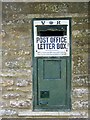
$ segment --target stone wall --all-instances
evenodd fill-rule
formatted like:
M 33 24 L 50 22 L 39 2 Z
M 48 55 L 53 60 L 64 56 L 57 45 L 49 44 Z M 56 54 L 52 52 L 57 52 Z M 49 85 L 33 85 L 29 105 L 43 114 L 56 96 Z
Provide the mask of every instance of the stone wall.
M 33 114 L 32 109 L 32 67 L 33 69 L 32 60 L 32 25 L 31 20 L 34 18 L 52 18 L 71 17 L 72 19 L 72 95 L 71 93 L 72 101 L 72 108 L 71 112 L 67 113 L 67 112 L 58 113 L 57 117 L 66 117 L 64 116 L 72 117 L 76 117 L 87 118 L 88 116 L 88 86 L 89 82 L 88 80 L 89 76 L 88 71 L 88 22 L 88 2 L 76 3 L 70 2 L 48 3 L 41 3 L 15 2 L 3 2 L 2 5 L 2 30 L 1 34 L 2 38 L 2 70 L 0 74 L 1 79 L 0 80 L 0 91 L 2 91 L 2 96 L 0 99 L 0 105 L 2 109 L 0 110 L 0 114 L 3 118 L 6 117 L 21 117 L 21 116 L 25 117 L 27 113 L 34 116 L 36 114 Z M 44 116 L 43 112 L 38 114 L 36 115 L 40 115 Z M 48 113 L 45 115 L 47 116 L 50 114 Z M 28 112 L 25 114 L 26 110 Z M 51 113 L 50 116 L 52 116 Z

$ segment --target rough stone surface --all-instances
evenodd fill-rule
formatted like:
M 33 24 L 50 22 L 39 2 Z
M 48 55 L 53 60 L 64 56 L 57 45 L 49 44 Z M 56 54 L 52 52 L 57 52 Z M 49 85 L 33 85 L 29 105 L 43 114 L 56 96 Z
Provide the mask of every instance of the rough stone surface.
M 72 19 L 72 84 L 71 82 L 72 88 L 71 92 L 72 102 L 72 110 L 68 113 L 64 112 L 56 113 L 58 118 L 58 116 L 64 117 L 68 116 L 74 118 L 74 117 L 81 118 L 88 118 L 88 94 L 89 96 L 88 85 L 90 84 L 88 70 L 88 48 L 90 44 L 88 44 L 88 22 L 89 24 L 88 15 L 88 3 L 86 2 L 78 3 L 69 2 L 49 3 L 51 2 L 43 3 L 39 3 L 35 2 L 31 3 L 23 2 L 3 2 L 2 5 L 2 30 L 0 34 L 0 38 L 2 38 L 2 51 L 1 48 L 2 54 L 2 71 L 0 71 L 0 87 L 0 92 L 2 92 L 2 99 L 0 99 L 0 105 L 2 108 L 2 110 L 0 110 L 0 114 L 4 117 L 9 117 L 9 119 L 12 115 L 15 117 L 26 116 L 24 115 L 31 116 L 35 116 L 35 113 L 32 112 L 32 98 L 33 100 L 32 93 L 32 71 L 33 67 L 32 60 L 32 19 L 35 18 L 52 18 L 71 17 Z M 44 114 L 40 112 L 36 114 L 36 116 L 40 116 L 38 115 L 44 116 Z M 46 116 L 51 115 L 49 112 Z
M 18 79 L 20 80 L 17 80 L 16 86 L 28 86 L 28 84 L 29 84 L 27 80 L 25 80 L 21 79 L 22 80 Z
M 10 109 L 2 109 L 4 110 L 0 110 L 0 116 L 13 116 L 17 114 L 18 113 L 14 110 Z
M 21 100 L 19 101 L 10 101 L 10 105 L 11 107 L 22 108 L 30 108 L 31 106 L 31 101 L 29 100 Z
M 89 92 L 87 88 L 86 89 L 84 88 L 78 88 L 77 90 L 77 88 L 73 90 L 73 96 L 76 98 L 77 97 L 81 98 L 79 97 L 85 97 L 86 99 L 86 96 L 88 100 L 88 98 Z
M 10 80 L 6 79 L 4 80 L 3 78 L 2 85 L 3 86 L 7 87 L 8 86 L 12 86 L 14 83 L 14 81 L 9 79 Z
M 20 94 L 16 93 L 8 93 L 2 96 L 2 97 L 6 99 L 12 99 L 16 98 L 20 96 Z
M 2 108 L 3 107 L 7 107 L 8 106 L 6 102 L 0 101 L 0 107 Z
M 73 110 L 81 110 L 82 109 L 87 110 L 88 108 L 88 100 L 84 101 L 86 100 L 77 100 L 79 101 L 74 101 L 72 105 L 73 106 Z
M 73 86 L 88 86 L 90 84 L 89 77 L 88 75 L 83 75 L 79 76 L 75 76 L 73 82 Z

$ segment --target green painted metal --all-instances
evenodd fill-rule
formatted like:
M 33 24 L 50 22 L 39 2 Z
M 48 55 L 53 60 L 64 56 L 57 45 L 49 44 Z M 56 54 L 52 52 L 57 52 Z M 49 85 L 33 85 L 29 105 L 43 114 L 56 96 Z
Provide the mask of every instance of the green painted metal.
M 71 19 L 69 18 L 64 18 L 70 20 L 70 56 L 66 57 L 34 57 L 34 54 L 33 55 L 33 110 L 50 111 L 61 111 L 70 110 L 71 108 Z M 33 42 L 33 49 L 32 53 L 34 53 L 34 44 Z M 34 36 L 34 31 L 32 32 L 33 36 Z M 45 30 L 47 29 L 45 28 L 44 28 Z M 62 19 L 64 19 L 63 17 Z M 34 22 L 34 19 L 33 20 Z
M 42 101 L 47 101 L 48 103 L 48 107 L 50 107 L 58 105 L 65 105 L 66 103 L 65 99 L 66 101 L 66 59 L 60 60 L 62 59 L 54 59 L 50 58 L 52 59 L 48 58 L 50 59 L 38 59 L 38 84 L 39 82 L 38 91 L 38 97 L 39 95 L 38 103 L 40 103 Z M 43 91 L 41 90 L 46 91 L 46 90 L 49 91 L 49 95 L 50 94 L 48 99 L 44 99 L 40 97 L 40 91 Z

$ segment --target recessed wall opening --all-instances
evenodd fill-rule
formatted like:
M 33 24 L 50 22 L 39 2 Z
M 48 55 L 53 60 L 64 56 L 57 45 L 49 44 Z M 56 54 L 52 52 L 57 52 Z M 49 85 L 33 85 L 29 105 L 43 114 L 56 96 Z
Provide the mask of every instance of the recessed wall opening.
M 39 25 L 35 26 L 37 27 L 37 36 L 62 36 L 67 35 L 67 25 Z
M 63 111 L 65 110 L 70 111 L 71 109 L 71 18 L 55 19 L 45 19 L 43 20 L 39 18 L 35 18 L 34 20 L 33 18 L 33 97 L 34 95 L 33 102 L 33 110 L 36 111 L 59 111 Z M 52 24 L 51 22 L 52 20 Z
M 38 36 L 62 36 L 66 35 L 66 31 L 58 31 L 60 30 L 56 31 L 52 31 L 48 30 L 46 31 L 40 31 L 38 32 Z

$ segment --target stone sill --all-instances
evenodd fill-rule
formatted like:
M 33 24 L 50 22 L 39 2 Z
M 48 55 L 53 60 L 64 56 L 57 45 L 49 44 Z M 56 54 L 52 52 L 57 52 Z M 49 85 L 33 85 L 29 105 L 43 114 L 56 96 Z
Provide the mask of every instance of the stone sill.
M 32 117 L 60 117 L 63 118 L 61 117 L 66 118 L 88 118 L 88 115 L 86 115 L 86 112 L 33 112 L 30 110 L 26 110 L 28 111 L 23 111 L 18 113 L 18 116 L 24 116 L 29 117 L 27 116 Z
M 30 0 L 18 0 L 18 2 L 78 2 L 78 0 L 62 0 L 64 1 L 60 0 L 54 0 L 56 1 L 52 0 L 43 0 L 45 1 L 39 0 L 34 0 L 36 1 Z M 89 0 L 79 0 L 79 2 L 89 2 Z M 3 0 L 3 2 L 12 2 L 12 0 Z M 17 2 L 17 0 L 14 0 L 14 2 Z

